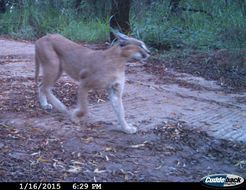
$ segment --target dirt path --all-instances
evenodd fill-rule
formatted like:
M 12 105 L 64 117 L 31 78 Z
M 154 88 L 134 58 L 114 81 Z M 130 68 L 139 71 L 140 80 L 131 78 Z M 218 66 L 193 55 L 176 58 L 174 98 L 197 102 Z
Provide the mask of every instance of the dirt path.
M 87 181 L 199 181 L 203 176 L 213 173 L 233 173 L 246 177 L 246 124 L 246 93 L 227 94 L 213 81 L 208 81 L 202 78 L 182 73 L 178 73 L 167 69 L 164 76 L 154 75 L 148 72 L 150 65 L 141 65 L 133 63 L 128 63 L 126 87 L 124 97 L 124 103 L 128 122 L 139 128 L 139 133 L 132 135 L 127 135 L 114 130 L 116 123 L 115 116 L 104 91 L 97 92 L 90 95 L 90 105 L 91 123 L 86 126 L 78 126 L 71 123 L 67 118 L 56 112 L 46 113 L 40 109 L 36 99 L 35 85 L 33 81 L 34 69 L 34 44 L 5 40 L 0 40 L 0 83 L 1 87 L 0 96 L 0 150 L 0 171 L 1 181 Z M 55 92 L 66 105 L 71 106 L 76 102 L 76 83 L 64 75 L 55 88 Z

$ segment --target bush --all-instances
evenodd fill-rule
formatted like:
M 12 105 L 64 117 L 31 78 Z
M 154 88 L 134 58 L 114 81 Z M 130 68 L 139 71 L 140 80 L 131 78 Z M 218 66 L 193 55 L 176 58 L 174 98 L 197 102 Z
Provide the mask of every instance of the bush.
M 133 0 L 130 13 L 130 21 L 133 35 L 143 40 L 154 48 L 167 50 L 174 49 L 183 49 L 192 48 L 203 49 L 238 48 L 246 48 L 246 24 L 245 20 L 246 16 L 246 5 L 245 1 L 227 1 L 223 0 L 213 1 L 181 0 L 179 6 L 180 10 L 179 14 L 170 14 L 170 1 L 154 0 Z M 93 41 L 106 41 L 109 37 L 109 24 L 111 0 L 100 1 L 54 0 L 31 1 L 33 0 L 13 1 L 8 1 L 8 10 L 5 14 L 0 14 L 0 34 L 7 34 L 17 38 L 32 39 L 38 38 L 48 33 L 60 33 L 74 40 Z M 74 5 L 78 2 L 81 2 L 76 6 Z
M 139 6 L 138 4 L 134 4 L 132 8 L 132 24 L 133 34 L 141 38 L 148 43 L 156 47 L 161 49 L 163 48 L 167 50 L 173 48 L 196 48 L 203 49 L 232 48 L 246 48 L 246 27 L 245 16 L 241 10 L 239 4 L 235 1 L 226 6 L 225 1 L 219 0 L 215 2 L 209 1 L 204 1 L 186 0 L 181 2 L 179 6 L 182 10 L 180 15 L 170 15 L 169 1 L 153 1 L 148 9 L 144 9 L 145 14 L 141 13 L 137 13 Z
M 72 9 L 56 9 L 49 7 L 45 10 L 31 4 L 27 9 L 18 9 L 16 8 L 4 14 L 0 15 L 0 35 L 9 35 L 15 38 L 28 39 L 36 39 L 48 33 L 60 33 L 71 39 L 76 40 L 81 40 L 91 42 L 100 41 L 104 41 L 108 40 L 109 32 L 109 27 L 107 22 L 96 18 L 90 18 L 85 19 L 83 14 L 80 18 Z
M 73 21 L 67 24 L 69 25 L 65 26 L 64 26 L 59 29 L 59 33 L 60 33 L 69 38 L 73 40 L 80 41 L 96 42 L 103 41 L 107 41 L 109 38 L 109 25 L 105 22 L 98 20 L 92 20 L 90 21 Z

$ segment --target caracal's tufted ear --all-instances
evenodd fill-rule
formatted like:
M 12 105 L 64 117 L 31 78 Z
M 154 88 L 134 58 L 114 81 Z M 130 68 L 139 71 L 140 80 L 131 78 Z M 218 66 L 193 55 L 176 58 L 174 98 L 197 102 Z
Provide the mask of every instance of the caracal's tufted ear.
M 140 46 L 142 48 L 148 53 L 150 54 L 150 51 L 146 46 L 144 42 L 142 42 Z
M 128 44 L 129 40 L 129 37 L 128 36 L 124 34 L 119 32 L 120 31 L 116 31 L 112 29 L 111 30 L 112 32 L 118 41 L 120 45 L 124 46 L 124 45 Z
M 114 35 L 118 40 L 120 45 L 123 46 L 127 45 L 128 44 L 133 44 L 138 46 L 142 48 L 148 53 L 150 53 L 149 49 L 148 49 L 143 41 L 137 39 L 132 37 L 128 37 L 128 36 L 122 33 L 111 28 L 111 30 Z

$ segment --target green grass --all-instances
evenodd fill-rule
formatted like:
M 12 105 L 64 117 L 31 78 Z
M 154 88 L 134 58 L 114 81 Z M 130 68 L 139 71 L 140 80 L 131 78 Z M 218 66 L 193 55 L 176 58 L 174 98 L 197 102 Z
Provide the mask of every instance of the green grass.
M 168 50 L 189 49 L 211 50 L 224 48 L 235 49 L 233 48 L 246 49 L 246 15 L 243 15 L 240 7 L 237 1 L 228 1 L 229 5 L 227 7 L 224 0 L 212 1 L 207 1 L 187 0 L 181 1 L 180 6 L 187 8 L 200 9 L 204 10 L 212 14 L 212 17 L 200 12 L 183 11 L 181 16 L 170 16 L 169 11 L 169 1 L 156 0 L 147 6 L 145 1 L 139 1 L 135 0 L 132 5 L 130 17 L 130 21 L 132 30 L 132 35 L 145 41 L 146 43 L 154 48 Z M 71 1 L 58 1 L 63 3 L 66 8 L 61 9 L 62 3 L 57 2 L 57 8 L 51 8 L 47 2 L 43 0 L 44 4 L 40 3 L 42 7 L 34 6 L 34 1 L 24 1 L 29 2 L 24 9 L 19 10 L 15 9 L 4 14 L 0 15 L 0 35 L 9 35 L 15 38 L 29 39 L 34 40 L 48 33 L 59 33 L 75 41 L 100 42 L 109 40 L 109 27 L 108 23 L 110 15 L 105 19 L 97 19 L 94 13 L 86 17 L 87 14 L 77 15 L 71 6 Z M 91 4 L 86 4 L 85 13 L 89 10 Z
M 73 40 L 78 41 L 97 42 L 107 41 L 109 38 L 109 33 L 110 29 L 108 24 L 105 22 L 98 20 L 94 20 L 89 21 L 77 21 L 79 22 L 74 21 L 70 22 L 67 26 L 63 27 L 60 28 L 58 32 L 67 37 Z
M 201 9 L 211 13 L 212 17 L 205 14 L 197 12 L 183 11 L 181 17 L 171 16 L 168 13 L 169 2 L 165 1 L 154 4 L 150 8 L 146 10 L 144 15 L 132 16 L 133 34 L 144 40 L 146 42 L 150 44 L 158 44 L 164 47 L 169 47 L 170 49 L 189 48 L 207 49 L 234 48 L 246 48 L 246 21 L 245 23 L 246 16 L 242 14 L 236 2 L 225 8 L 224 1 L 220 0 L 209 4 L 209 1 L 202 2 L 193 0 L 185 0 L 186 4 L 181 4 L 182 7 L 190 8 Z M 137 11 L 138 7 L 137 5 L 135 11 Z
M 36 7 L 32 7 L 28 10 L 24 10 L 21 12 L 17 11 L 0 15 L 0 35 L 8 35 L 14 38 L 25 39 L 30 40 L 34 40 L 48 33 L 59 33 L 73 40 L 77 41 L 96 42 L 107 41 L 109 38 L 109 26 L 107 22 L 103 20 L 97 19 L 90 19 L 78 18 L 74 15 L 70 14 L 72 11 L 65 14 L 61 14 L 58 12 L 52 10 L 44 12 L 40 10 Z

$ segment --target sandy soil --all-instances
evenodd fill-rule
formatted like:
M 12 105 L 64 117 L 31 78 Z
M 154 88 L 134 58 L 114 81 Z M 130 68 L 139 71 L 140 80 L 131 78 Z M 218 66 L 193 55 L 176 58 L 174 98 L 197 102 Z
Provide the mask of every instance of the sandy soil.
M 229 78 L 222 79 L 201 74 L 208 73 L 212 76 L 217 74 L 211 74 L 217 67 L 224 69 L 226 65 L 218 64 L 221 52 L 213 55 L 217 61 L 210 61 L 211 67 L 198 68 L 201 73 L 194 72 L 198 62 L 206 58 L 206 55 L 183 59 L 179 58 L 162 62 L 151 60 L 144 64 L 128 63 L 126 74 L 127 78 L 124 99 L 127 121 L 139 129 L 138 134 L 128 135 L 115 130 L 117 124 L 115 116 L 104 91 L 90 92 L 90 111 L 91 123 L 86 125 L 75 125 L 62 115 L 54 111 L 50 113 L 44 112 L 38 105 L 36 93 L 36 86 L 33 79 L 34 73 L 34 47 L 33 43 L 0 39 L 0 136 L 0 181 L 106 181 L 110 182 L 121 181 L 171 181 L 176 182 L 199 181 L 203 177 L 209 174 L 220 173 L 231 173 L 246 177 L 246 96 L 244 82 L 244 73 L 231 74 L 225 73 Z M 73 107 L 76 102 L 76 83 L 64 74 L 62 78 L 58 81 L 54 89 L 55 94 L 69 107 Z M 234 84 L 229 79 L 235 79 L 243 79 Z M 189 59 L 193 62 L 188 69 Z M 93 44 L 92 48 L 102 48 Z M 183 67 L 179 65 L 183 62 Z

